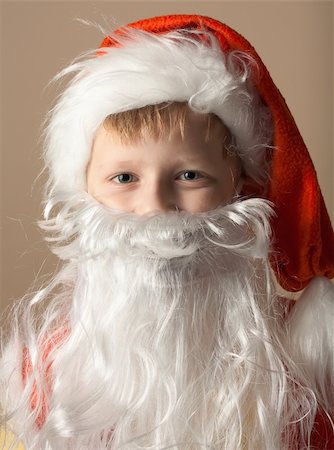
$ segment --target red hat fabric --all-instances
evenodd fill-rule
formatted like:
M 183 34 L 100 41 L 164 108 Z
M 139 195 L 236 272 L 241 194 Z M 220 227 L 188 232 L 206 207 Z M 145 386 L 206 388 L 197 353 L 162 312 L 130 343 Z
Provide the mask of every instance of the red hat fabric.
M 276 273 L 281 286 L 288 291 L 297 291 L 302 289 L 316 276 L 334 277 L 334 234 L 317 179 L 316 173 L 308 151 L 284 99 L 272 80 L 268 71 L 251 44 L 237 32 L 220 22 L 208 17 L 196 15 L 169 15 L 140 20 L 127 26 L 158 34 L 180 29 L 206 30 L 212 32 L 219 41 L 223 52 L 229 52 L 237 49 L 249 54 L 257 61 L 258 69 L 254 74 L 254 83 L 262 99 L 271 111 L 274 123 L 274 137 L 271 167 L 271 179 L 263 196 L 274 203 L 276 215 L 272 220 L 273 240 L 272 266 Z M 243 194 L 258 196 L 258 189 L 244 188 Z M 114 44 L 107 35 L 100 47 L 108 47 Z

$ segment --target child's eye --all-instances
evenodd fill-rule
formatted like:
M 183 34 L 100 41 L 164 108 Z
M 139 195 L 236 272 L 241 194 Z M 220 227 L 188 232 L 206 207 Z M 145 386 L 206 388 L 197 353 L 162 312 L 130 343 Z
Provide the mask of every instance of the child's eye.
M 121 174 L 114 176 L 116 177 L 111 178 L 111 181 L 115 181 L 117 183 L 121 184 L 125 184 L 133 182 L 135 178 L 132 174 L 128 173 L 123 173 Z
M 178 179 L 180 179 L 183 181 L 191 181 L 196 180 L 202 177 L 202 176 L 199 172 L 195 171 L 186 171 L 184 172 L 178 176 Z

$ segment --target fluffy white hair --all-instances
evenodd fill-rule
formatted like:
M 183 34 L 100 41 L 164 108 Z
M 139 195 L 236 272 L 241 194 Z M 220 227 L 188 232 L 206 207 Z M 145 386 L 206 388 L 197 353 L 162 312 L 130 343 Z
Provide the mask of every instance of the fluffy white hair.
M 287 305 L 279 301 L 273 285 L 268 258 L 270 230 L 268 218 L 272 210 L 264 200 L 250 199 L 200 214 L 170 213 L 148 218 L 117 214 L 87 196 L 68 198 L 56 216 L 43 225 L 54 234 L 58 255 L 68 262 L 48 286 L 22 307 L 20 322 L 14 320 L 11 340 L 1 361 L 0 380 L 3 384 L 1 401 L 14 428 L 29 450 L 167 449 L 192 450 L 205 448 L 234 450 L 287 450 L 310 447 L 309 440 L 317 408 L 329 406 L 327 375 L 332 361 L 321 360 L 320 368 L 316 367 L 316 355 L 328 342 L 313 343 L 314 334 L 309 329 L 310 320 L 319 307 L 313 307 L 315 298 L 320 294 L 324 305 L 333 299 L 326 283 L 320 291 L 310 292 L 311 300 L 302 301 L 301 316 L 307 318 L 306 327 L 299 323 L 298 314 L 291 319 L 292 328 L 286 320 Z M 22 386 L 22 367 L 28 351 L 30 371 Z M 36 389 L 35 408 L 31 407 L 31 392 Z M 319 315 L 322 321 L 329 310 L 327 305 Z M 313 342 L 304 347 L 305 335 Z M 324 331 L 317 331 L 320 342 Z
M 91 146 L 96 130 L 108 115 L 164 102 L 187 102 L 192 110 L 202 113 L 215 113 L 229 129 L 235 140 L 235 144 L 244 166 L 246 173 L 254 179 L 263 182 L 266 175 L 264 151 L 272 142 L 272 127 L 269 109 L 263 104 L 253 85 L 252 77 L 257 73 L 255 61 L 247 54 L 236 50 L 224 55 L 218 41 L 210 32 L 182 30 L 159 35 L 129 28 L 121 33 L 109 35 L 118 45 L 102 49 L 97 57 L 96 50 L 63 70 L 56 78 L 61 78 L 68 74 L 75 75 L 49 115 L 45 138 L 45 164 L 49 171 L 49 192 L 58 192 L 62 190 L 85 190 L 85 170 L 90 157 Z

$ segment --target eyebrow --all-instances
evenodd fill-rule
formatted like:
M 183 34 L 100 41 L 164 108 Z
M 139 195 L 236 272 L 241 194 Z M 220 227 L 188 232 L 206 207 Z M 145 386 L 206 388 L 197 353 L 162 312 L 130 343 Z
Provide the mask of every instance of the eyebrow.
M 110 160 L 108 161 L 103 163 L 99 163 L 97 166 L 98 169 L 102 169 L 113 164 L 113 165 L 122 166 L 127 166 L 135 163 L 138 164 L 138 162 L 134 162 L 133 160 L 121 160 L 113 161 L 115 160 Z
M 189 158 L 191 159 L 185 158 L 181 159 L 181 158 L 175 160 L 175 164 L 177 165 L 179 164 L 194 165 L 198 164 L 209 163 L 208 159 L 207 159 L 204 154 L 203 157 L 199 156 L 198 158 Z

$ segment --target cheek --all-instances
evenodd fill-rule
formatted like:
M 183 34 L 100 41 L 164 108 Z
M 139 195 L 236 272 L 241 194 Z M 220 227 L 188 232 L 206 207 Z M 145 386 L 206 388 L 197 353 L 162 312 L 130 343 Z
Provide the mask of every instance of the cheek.
M 88 165 L 86 172 L 86 188 L 87 192 L 95 198 L 102 193 L 101 184 L 101 182 L 99 178 L 95 172 L 94 169 L 89 166 Z
M 88 191 L 98 202 L 111 209 L 114 209 L 125 212 L 133 212 L 134 202 L 134 197 L 132 193 L 128 193 L 122 192 L 115 190 L 111 190 L 108 185 L 91 184 L 90 191 L 88 186 Z
M 89 168 L 89 166 L 86 171 L 86 180 L 87 192 L 93 195 L 94 190 L 94 181 L 92 177 L 91 172 Z
M 220 190 L 222 198 L 222 201 L 226 202 L 230 202 L 237 193 L 237 189 L 241 175 L 241 165 L 239 161 L 235 158 L 230 161 L 224 168 L 222 180 L 221 178 L 220 183 Z
M 193 213 L 206 212 L 228 203 L 237 195 L 236 189 L 239 178 L 239 171 L 237 170 L 228 169 L 221 179 L 213 186 L 207 188 L 195 190 L 191 190 L 182 194 L 182 199 L 180 199 L 180 208 L 188 212 Z
M 182 199 L 180 199 L 179 204 L 180 209 L 190 213 L 195 213 L 206 212 L 214 209 L 226 201 L 225 198 L 226 197 L 222 191 L 221 187 L 212 189 L 209 188 L 196 190 L 188 192 L 182 195 Z
M 107 193 L 100 192 L 95 195 L 94 196 L 96 200 L 107 207 L 111 209 L 115 209 L 127 212 L 131 212 L 131 202 L 125 201 L 127 200 L 122 197 L 116 194 L 112 195 L 105 194 Z

